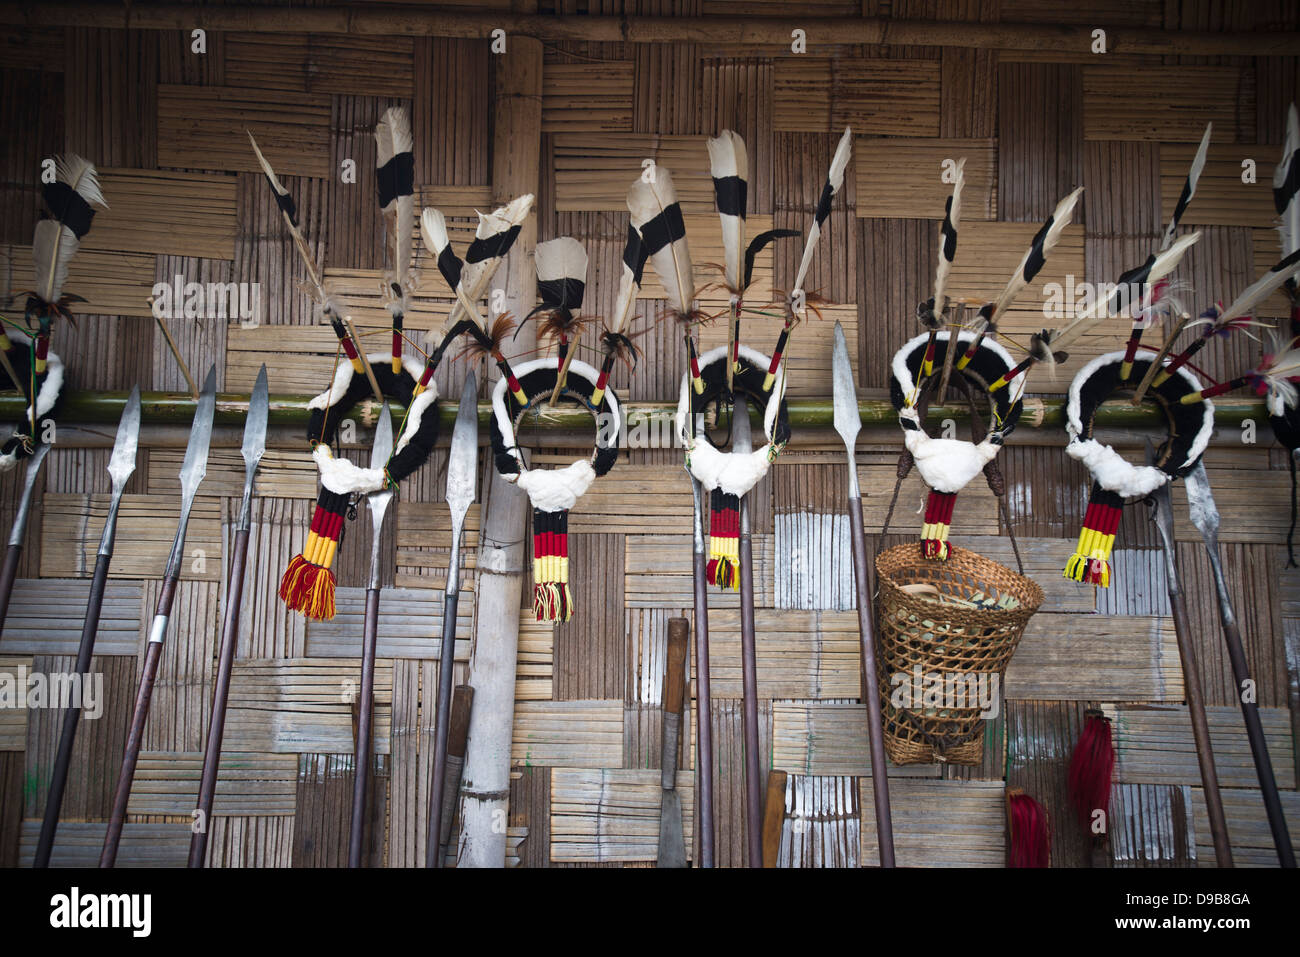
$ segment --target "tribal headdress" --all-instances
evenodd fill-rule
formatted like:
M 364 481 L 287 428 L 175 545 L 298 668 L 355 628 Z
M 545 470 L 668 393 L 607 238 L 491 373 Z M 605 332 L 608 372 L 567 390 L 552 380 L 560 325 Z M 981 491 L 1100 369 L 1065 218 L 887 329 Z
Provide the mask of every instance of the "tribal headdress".
M 1094 419 L 1102 403 L 1118 393 L 1132 388 L 1124 377 L 1126 350 L 1101 355 L 1084 366 L 1071 383 L 1066 410 L 1067 454 L 1083 464 L 1091 474 L 1093 483 L 1081 536 L 1063 572 L 1064 577 L 1108 588 L 1111 575 L 1110 557 L 1125 501 L 1144 497 L 1171 480 L 1187 475 L 1200 459 L 1213 431 L 1213 404 L 1201 395 L 1201 383 L 1189 369 L 1180 368 L 1164 382 L 1152 385 L 1143 398 L 1153 399 L 1164 413 L 1169 434 L 1158 449 L 1154 465 L 1131 466 L 1114 448 L 1094 438 Z M 1141 382 L 1151 367 L 1152 357 L 1139 357 L 1133 361 L 1131 373 Z
M 618 398 L 608 386 L 608 369 L 598 370 L 574 358 L 581 328 L 591 318 L 582 314 L 588 257 L 582 245 L 569 236 L 537 244 L 535 260 L 541 304 L 529 314 L 540 322 L 539 339 L 556 341 L 557 356 L 529 361 L 512 371 L 507 366 L 493 393 L 492 445 L 497 472 L 527 493 L 533 508 L 533 564 L 534 610 L 537 621 L 569 621 L 575 609 L 569 578 L 567 527 L 569 511 L 597 477 L 605 474 L 617 461 L 621 416 Z M 516 429 L 526 412 L 560 398 L 574 402 L 590 411 L 596 421 L 596 441 L 592 455 L 559 470 L 528 469 L 517 442 Z M 622 296 L 629 288 L 628 273 L 632 271 L 626 264 L 618 307 L 620 332 L 635 303 L 639 277 L 631 285 L 631 301 L 624 302 Z M 607 342 L 611 330 L 607 330 L 606 361 L 610 363 L 620 344 Z
M 1288 110 L 1287 127 L 1282 156 L 1275 170 L 1273 181 L 1274 206 L 1279 218 L 1278 229 L 1282 254 L 1284 258 L 1300 247 L 1300 118 L 1293 103 Z M 1284 284 L 1291 302 L 1290 319 L 1290 335 L 1294 337 L 1300 335 L 1300 283 L 1294 275 Z
M 67 306 L 78 298 L 64 293 L 70 264 L 91 224 L 97 207 L 107 208 L 93 164 L 77 155 L 69 154 L 55 159 L 55 180 L 43 186 L 45 214 L 35 227 L 32 249 L 35 287 L 26 294 L 25 321 L 34 334 L 29 338 L 16 334 L 17 342 L 0 329 L 0 381 L 28 396 L 29 406 L 16 431 L 0 450 L 0 470 L 6 470 L 33 452 L 39 420 L 53 411 L 59 400 L 63 383 L 63 364 L 50 349 L 52 328 L 55 318 L 71 318 Z
M 303 552 L 292 558 L 281 579 L 279 595 L 287 606 L 313 620 L 330 620 L 335 614 L 335 578 L 332 568 L 343 534 L 345 517 L 352 515 L 360 497 L 389 485 L 394 487 L 423 464 L 438 439 L 437 390 L 417 390 L 420 363 L 400 360 L 400 318 L 396 311 L 393 352 L 366 355 L 359 347 L 353 330 L 326 290 L 321 270 L 298 229 L 296 205 L 253 141 L 253 145 L 307 271 L 309 279 L 306 290 L 328 318 L 347 359 L 336 362 L 330 387 L 307 403 L 310 410 L 307 439 L 320 474 L 321 485 Z M 358 403 L 375 393 L 406 407 L 407 412 L 393 453 L 384 468 L 364 468 L 334 454 L 331 448 L 341 423 Z M 394 268 L 389 292 L 403 309 L 406 291 L 404 262 L 409 260 L 409 240 L 403 245 L 400 188 L 393 164 L 410 163 L 399 159 L 400 149 L 383 163 L 384 150 L 405 145 L 409 157 L 409 133 L 404 141 L 394 126 L 403 120 L 390 109 L 379 126 L 390 128 L 376 136 L 380 141 L 380 194 L 394 190 L 392 217 L 386 207 L 388 245 Z

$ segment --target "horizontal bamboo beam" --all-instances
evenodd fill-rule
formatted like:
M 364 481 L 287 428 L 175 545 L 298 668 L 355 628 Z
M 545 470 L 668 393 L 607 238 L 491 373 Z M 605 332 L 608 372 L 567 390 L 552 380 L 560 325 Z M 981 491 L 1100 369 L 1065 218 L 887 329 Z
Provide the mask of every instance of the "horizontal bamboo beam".
M 804 30 L 809 48 L 846 44 L 939 46 L 1081 54 L 1091 52 L 1094 28 L 1105 28 L 1107 54 L 1281 56 L 1300 55 L 1300 33 L 1280 31 L 1219 33 L 1173 31 L 1099 24 L 1083 26 L 1012 23 L 949 22 L 874 18 L 789 17 L 785 18 L 565 16 L 520 14 L 503 11 L 468 12 L 392 3 L 372 3 L 306 8 L 235 4 L 203 7 L 172 3 L 125 2 L 120 4 L 44 0 L 40 3 L 0 3 L 0 20 L 13 27 L 71 26 L 185 31 L 194 30 L 384 36 L 398 35 L 488 39 L 494 30 L 550 41 L 577 40 L 646 44 L 691 42 L 762 47 L 789 47 L 794 29 Z
M 129 393 L 80 391 L 64 394 L 57 420 L 65 424 L 117 423 Z M 1159 410 L 1149 402 L 1135 408 L 1126 400 L 1104 402 L 1094 419 L 1097 428 L 1156 432 L 1164 430 L 1164 420 Z M 188 393 L 146 392 L 141 395 L 143 423 L 188 425 L 194 414 L 196 401 Z M 1065 400 L 1054 398 L 1025 398 L 1017 432 L 1043 433 L 1063 430 Z M 523 420 L 526 427 L 555 431 L 582 432 L 592 429 L 590 413 L 571 405 L 533 411 Z M 833 430 L 833 405 L 829 399 L 788 399 L 789 420 L 794 429 Z M 1249 418 L 1262 429 L 1269 420 L 1263 402 L 1253 398 L 1221 398 L 1214 400 L 1218 426 L 1239 426 Z M 270 425 L 306 427 L 309 396 L 271 395 L 269 419 Z M 624 403 L 620 408 L 633 426 L 639 420 L 665 424 L 674 418 L 677 404 L 668 402 Z M 864 426 L 897 426 L 897 413 L 887 399 L 859 398 L 859 410 Z M 215 420 L 218 425 L 241 426 L 248 411 L 248 398 L 240 394 L 217 395 Z M 936 429 L 946 418 L 961 423 L 969 420 L 969 405 L 931 406 L 926 422 Z M 26 411 L 26 403 L 13 393 L 0 395 L 0 421 L 16 422 Z M 362 427 L 373 425 L 378 409 L 373 399 L 358 404 L 351 413 Z M 438 407 L 442 431 L 449 435 L 457 413 L 454 403 L 440 402 Z M 487 427 L 491 414 L 491 404 L 479 403 L 479 426 Z M 750 415 L 756 428 L 762 429 L 761 414 L 755 408 Z M 393 405 L 392 412 L 399 420 L 405 409 Z

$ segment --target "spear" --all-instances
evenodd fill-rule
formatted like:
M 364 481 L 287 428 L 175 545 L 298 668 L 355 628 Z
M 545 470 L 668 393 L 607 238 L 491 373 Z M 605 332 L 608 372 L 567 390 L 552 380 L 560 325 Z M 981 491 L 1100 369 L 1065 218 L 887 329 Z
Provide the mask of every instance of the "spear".
M 33 437 L 37 444 L 28 462 L 25 481 L 12 527 L 3 564 L 0 568 L 0 636 L 2 636 L 9 603 L 23 549 L 26 528 L 30 513 L 31 499 L 37 478 L 45 457 L 49 450 L 49 445 Z M 35 408 L 35 399 L 31 404 Z
M 213 705 L 198 797 L 199 829 L 192 833 L 188 867 L 201 868 L 204 864 L 225 724 L 227 702 L 238 635 L 243 586 L 251 524 L 251 508 L 254 480 L 265 449 L 269 399 L 266 366 L 262 364 L 251 395 L 242 448 L 246 474 L 238 521 L 235 533 L 226 593 L 226 605 Z
M 693 566 L 696 672 L 698 792 L 697 799 L 699 825 L 700 867 L 714 868 L 715 835 L 713 811 L 713 758 L 711 712 L 710 671 L 708 643 L 707 567 L 703 526 L 704 518 L 702 485 L 688 470 L 693 492 Z
M 88 679 L 109 567 L 114 549 L 116 527 L 121 498 L 127 482 L 135 470 L 140 422 L 140 391 L 138 385 L 133 388 L 120 421 L 108 468 L 112 483 L 112 496 L 100 543 L 91 583 L 85 619 L 76 661 L 76 670 L 84 684 Z M 80 705 L 71 705 L 65 710 L 61 735 L 34 862 L 36 868 L 48 867 L 64 794 L 73 746 L 81 714 Z
M 433 778 L 431 790 L 426 867 L 439 868 L 444 863 L 445 847 L 441 824 L 444 812 L 449 729 L 453 683 L 455 638 L 459 585 L 460 540 L 467 511 L 476 494 L 478 431 L 476 375 L 470 370 L 464 383 L 449 453 L 445 496 L 451 516 L 451 550 L 445 591 L 437 705 Z
M 1163 546 L 1169 598 L 1184 679 L 1184 685 L 1217 864 L 1221 867 L 1232 867 L 1232 857 L 1211 743 L 1199 675 L 1193 654 L 1191 629 L 1176 567 L 1170 482 L 1165 482 L 1152 495 L 1155 521 Z M 1147 465 L 1154 465 L 1154 450 L 1149 439 L 1146 443 Z
M 836 321 L 834 332 L 833 375 L 835 426 L 846 447 L 849 470 L 849 514 L 852 531 L 853 556 L 863 664 L 863 696 L 867 712 L 872 768 L 872 781 L 880 861 L 882 867 L 894 867 L 895 863 L 881 707 L 879 694 L 872 606 L 868 579 L 867 560 L 861 493 L 856 469 L 855 448 L 861 424 L 853 375 L 842 326 Z
M 187 527 L 196 491 L 205 476 L 215 408 L 215 388 L 216 372 L 214 364 L 209 369 L 196 410 L 186 453 L 180 473 L 182 495 L 179 521 L 172 548 L 167 561 L 147 645 L 132 719 L 100 860 L 100 867 L 114 867 L 125 818 L 136 766 L 143 743 L 143 731 L 148 717 L 153 689 L 172 606 L 179 581 Z
M 743 719 L 746 794 L 745 821 L 750 867 L 762 867 L 762 793 L 764 785 L 759 748 L 752 544 L 749 509 L 747 496 L 740 496 L 739 574 L 741 615 Z M 745 395 L 738 393 L 735 398 L 733 421 L 732 452 L 737 455 L 747 455 L 752 452 L 751 429 Z
M 349 868 L 361 867 L 365 824 L 364 820 L 373 741 L 373 694 L 381 577 L 380 559 L 382 530 L 388 506 L 395 494 L 386 483 L 382 488 L 367 495 L 372 524 L 372 549 L 369 584 L 366 593 L 358 729 L 355 753 L 355 770 L 349 850 Z M 370 467 L 374 469 L 385 469 L 393 449 L 393 434 L 388 402 L 384 401 L 376 427 Z
M 1246 659 L 1241 635 L 1223 571 L 1218 545 L 1219 516 L 1203 461 L 1198 461 L 1197 465 L 1184 479 L 1191 520 L 1200 532 L 1208 554 L 1216 586 L 1221 624 L 1270 827 L 1281 867 L 1296 868 L 1296 860 L 1281 805 L 1276 781 L 1267 747 L 1255 697 L 1246 690 L 1254 685 Z

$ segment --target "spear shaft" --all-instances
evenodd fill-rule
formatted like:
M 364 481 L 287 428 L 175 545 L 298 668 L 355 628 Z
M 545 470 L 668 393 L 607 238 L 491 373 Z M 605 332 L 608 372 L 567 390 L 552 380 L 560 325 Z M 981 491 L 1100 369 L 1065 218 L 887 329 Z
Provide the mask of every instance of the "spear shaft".
M 764 785 L 759 739 L 753 577 L 752 540 L 748 496 L 743 494 L 739 497 L 740 529 L 738 554 L 740 592 L 744 755 L 746 796 L 745 819 L 749 866 L 759 868 L 763 863 L 762 828 L 762 798 Z M 732 449 L 735 454 L 749 453 L 752 449 L 747 403 L 743 394 L 735 394 Z
M 693 573 L 695 628 L 697 726 L 696 736 L 698 783 L 698 805 L 700 858 L 699 865 L 704 868 L 714 868 L 715 836 L 713 805 L 713 757 L 709 649 L 708 642 L 707 571 L 703 527 L 704 516 L 702 485 L 692 475 L 693 507 Z
M 41 443 L 36 446 L 28 463 L 24 487 L 14 519 L 3 564 L 0 568 L 0 637 L 3 633 L 9 603 L 21 558 L 32 497 L 39 472 L 49 448 L 49 444 Z

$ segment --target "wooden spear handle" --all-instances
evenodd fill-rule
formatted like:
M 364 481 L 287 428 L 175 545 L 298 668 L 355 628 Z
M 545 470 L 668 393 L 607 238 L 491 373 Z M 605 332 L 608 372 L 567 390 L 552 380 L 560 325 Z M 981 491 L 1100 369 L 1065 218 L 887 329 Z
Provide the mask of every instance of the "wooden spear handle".
M 683 710 L 685 685 L 685 667 L 688 645 L 688 622 L 683 618 L 673 618 L 668 622 L 667 653 L 663 690 L 663 708 L 665 712 L 681 715 Z
M 8 545 L 3 561 L 3 565 L 0 569 L 0 637 L 3 633 L 10 599 L 22 553 L 23 548 L 21 544 Z
M 439 832 L 439 853 L 445 856 L 457 810 L 456 800 L 461 783 L 474 691 L 468 684 L 455 687 L 448 724 L 447 758 Z
M 787 779 L 787 772 L 780 770 L 770 770 L 768 776 L 763 815 L 763 856 L 762 867 L 773 868 L 777 867 L 785 814 L 785 794 Z

